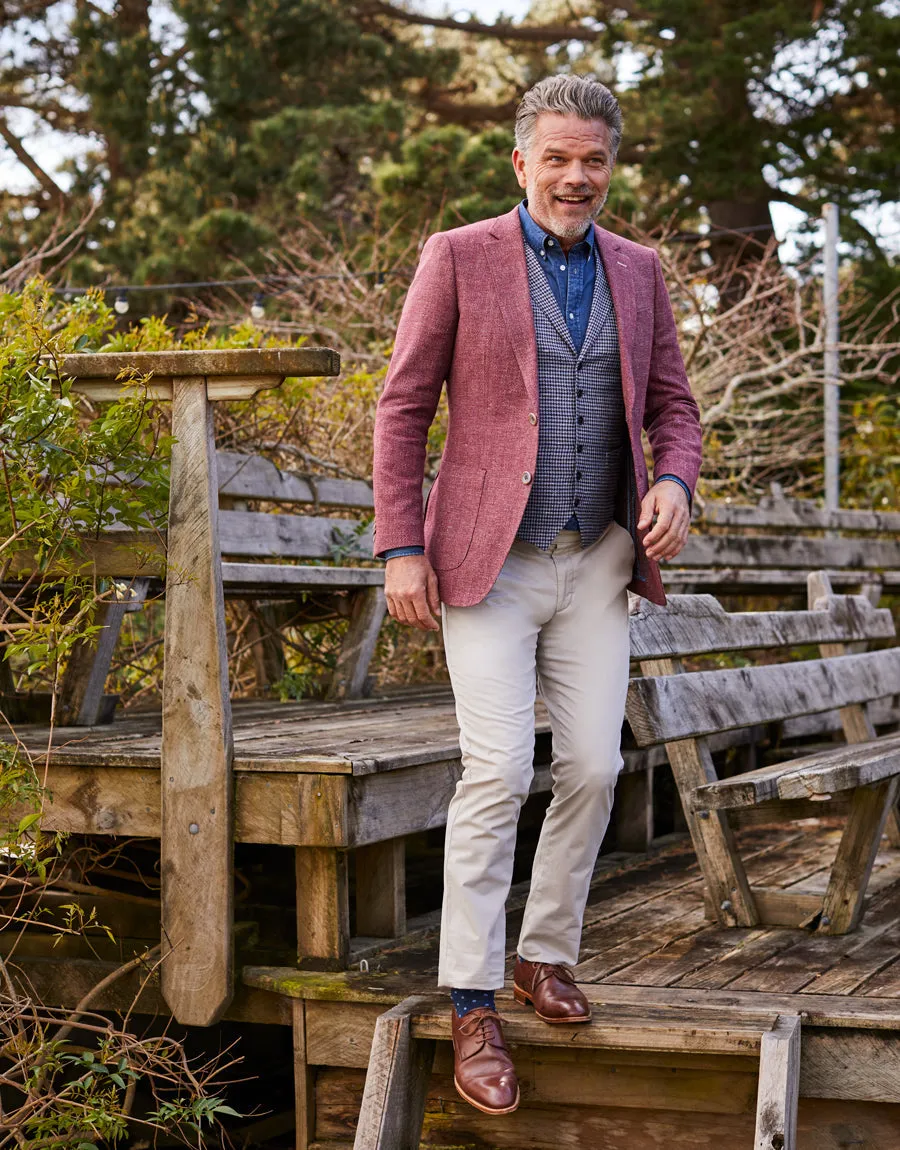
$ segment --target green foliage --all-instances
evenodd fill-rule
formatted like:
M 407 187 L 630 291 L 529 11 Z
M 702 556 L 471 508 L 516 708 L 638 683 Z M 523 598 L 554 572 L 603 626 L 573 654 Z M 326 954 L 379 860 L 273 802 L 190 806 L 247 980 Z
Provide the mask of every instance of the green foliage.
M 842 444 L 841 471 L 841 488 L 842 502 L 846 505 L 877 510 L 900 510 L 900 402 L 895 394 L 871 397 L 854 403 L 849 427 Z
M 117 401 L 95 411 L 80 402 L 59 368 L 62 354 L 101 346 L 112 316 L 98 293 L 60 304 L 44 282 L 33 280 L 21 294 L 0 294 L 0 339 L 5 349 L 0 371 L 0 548 L 0 572 L 29 580 L 18 596 L 30 609 L 5 607 L 6 622 L 12 632 L 6 654 L 24 661 L 26 675 L 48 672 L 53 679 L 75 643 L 92 634 L 96 605 L 115 591 L 92 577 L 85 549 L 92 537 L 112 527 L 153 532 L 163 525 L 167 502 L 167 455 L 171 440 L 161 435 L 140 380 Z

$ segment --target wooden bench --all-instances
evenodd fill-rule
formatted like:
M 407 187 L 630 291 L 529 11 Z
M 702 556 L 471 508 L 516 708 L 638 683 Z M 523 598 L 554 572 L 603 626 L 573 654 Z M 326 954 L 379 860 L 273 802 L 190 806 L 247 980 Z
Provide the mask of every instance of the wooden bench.
M 825 510 L 811 501 L 786 499 L 775 484 L 772 495 L 753 505 L 710 500 L 695 512 L 694 529 L 683 551 L 670 563 L 662 565 L 666 588 L 676 593 L 708 590 L 717 594 L 804 594 L 807 572 L 824 569 L 837 589 L 866 593 L 875 604 L 883 591 L 900 588 L 900 512 L 849 509 Z
M 368 668 L 386 609 L 383 593 L 383 567 L 348 566 L 346 560 L 371 560 L 371 530 L 361 518 L 336 517 L 333 513 L 372 513 L 372 487 L 364 481 L 283 471 L 263 456 L 216 451 L 216 466 L 219 502 L 217 522 L 224 598 L 250 600 L 257 606 L 252 639 L 258 646 L 258 676 L 269 682 L 277 680 L 286 668 L 278 629 L 335 610 L 349 619 L 327 693 L 328 698 L 357 698 L 364 692 Z M 60 711 L 69 725 L 90 726 L 99 721 L 104 689 L 125 614 L 142 606 L 147 596 L 160 594 L 164 586 L 158 579 L 132 577 L 130 601 L 111 603 L 104 608 L 103 629 L 95 640 L 76 649 L 62 684 Z M 285 513 L 284 508 L 302 507 L 303 513 Z M 256 509 L 258 504 L 277 507 L 277 511 Z M 291 603 L 290 608 L 279 610 L 277 605 Z
M 824 572 L 809 575 L 809 612 L 726 614 L 711 596 L 683 597 L 664 610 L 642 602 L 637 648 L 644 677 L 631 680 L 626 715 L 638 746 L 665 745 L 706 884 L 711 911 L 722 925 L 751 926 L 760 922 L 811 927 L 824 935 L 852 931 L 862 913 L 867 882 L 885 825 L 894 805 L 900 773 L 900 735 L 877 737 L 867 707 L 872 701 L 900 691 L 900 647 L 850 655 L 847 643 L 891 637 L 895 631 L 888 611 L 872 608 L 865 597 L 836 597 Z M 842 796 L 848 801 L 847 823 L 826 893 L 751 889 L 736 851 L 728 815 L 730 810 L 756 808 L 774 819 L 803 817 L 822 812 L 821 802 Z M 847 745 L 800 758 L 791 757 L 727 779 L 717 779 L 708 739 L 718 733 L 826 711 L 838 707 Z M 769 648 L 785 649 L 817 642 L 821 657 L 804 661 L 686 672 L 681 660 L 686 656 Z
M 260 456 L 217 451 L 211 477 L 218 492 L 217 528 L 224 597 L 254 600 L 265 627 L 254 637 L 265 657 L 256 661 L 271 680 L 284 670 L 277 630 L 286 619 L 301 623 L 305 616 L 297 600 L 310 600 L 320 616 L 322 601 L 350 618 L 327 693 L 331 698 L 358 697 L 364 690 L 367 672 L 385 610 L 382 567 L 348 565 L 347 560 L 371 560 L 371 530 L 358 514 L 372 515 L 372 487 L 363 481 L 281 471 L 273 462 Z M 121 534 L 110 534 L 91 546 L 96 574 L 128 580 L 129 587 L 115 600 L 102 606 L 98 636 L 74 649 L 61 688 L 58 713 L 67 725 L 88 726 L 112 717 L 111 698 L 103 693 L 124 616 L 164 589 L 164 541 L 152 536 L 138 542 L 147 553 L 139 567 Z M 115 398 L 122 388 L 115 378 L 122 372 L 154 373 L 151 391 L 165 399 L 172 387 L 159 381 L 173 365 L 180 371 L 194 370 L 186 357 L 201 353 L 217 373 L 209 393 L 220 398 L 250 397 L 254 386 L 233 373 L 245 372 L 248 380 L 261 379 L 258 387 L 272 387 L 274 379 L 251 374 L 276 353 L 244 351 L 199 353 L 133 353 L 118 355 L 75 355 L 64 358 L 62 371 L 75 378 L 75 389 L 96 400 Z M 338 369 L 337 357 L 325 348 L 277 353 L 278 362 L 294 374 L 334 374 Z M 293 610 L 279 613 L 271 604 L 293 600 Z M 296 507 L 304 513 L 284 513 Z

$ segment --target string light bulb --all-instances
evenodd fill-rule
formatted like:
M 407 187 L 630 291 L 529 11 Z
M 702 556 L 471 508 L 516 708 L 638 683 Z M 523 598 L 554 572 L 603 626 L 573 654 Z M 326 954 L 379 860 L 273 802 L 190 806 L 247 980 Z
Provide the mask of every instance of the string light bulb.
M 250 315 L 253 320 L 261 320 L 265 318 L 265 296 L 260 292 L 254 296 L 250 309 Z
M 127 291 L 123 290 L 119 290 L 116 294 L 114 304 L 114 309 L 117 314 L 124 315 L 128 313 L 130 308 Z

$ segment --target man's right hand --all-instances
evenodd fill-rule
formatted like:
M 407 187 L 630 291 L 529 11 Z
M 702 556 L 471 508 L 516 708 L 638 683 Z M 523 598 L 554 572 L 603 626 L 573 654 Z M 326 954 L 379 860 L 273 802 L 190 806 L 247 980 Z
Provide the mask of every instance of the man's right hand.
M 437 577 L 425 555 L 404 555 L 387 560 L 385 568 L 385 595 L 390 615 L 399 622 L 408 624 L 422 630 L 439 630 L 439 625 L 435 618 L 440 616 L 440 605 Z

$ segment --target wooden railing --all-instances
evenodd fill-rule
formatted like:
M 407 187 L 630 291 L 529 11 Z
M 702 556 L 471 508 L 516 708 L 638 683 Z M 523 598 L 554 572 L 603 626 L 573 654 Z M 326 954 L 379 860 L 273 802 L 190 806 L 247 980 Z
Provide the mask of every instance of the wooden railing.
M 74 379 L 73 388 L 95 400 L 115 399 L 139 377 L 150 374 L 149 395 L 172 402 L 172 452 L 166 564 L 166 603 L 161 766 L 162 992 L 174 1016 L 183 1025 L 209 1025 L 220 1018 L 233 997 L 233 735 L 228 683 L 222 571 L 217 522 L 218 482 L 213 434 L 213 402 L 251 399 L 261 390 L 280 386 L 286 377 L 336 375 L 340 357 L 330 349 L 306 348 L 69 355 L 62 362 L 62 373 Z

